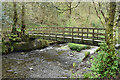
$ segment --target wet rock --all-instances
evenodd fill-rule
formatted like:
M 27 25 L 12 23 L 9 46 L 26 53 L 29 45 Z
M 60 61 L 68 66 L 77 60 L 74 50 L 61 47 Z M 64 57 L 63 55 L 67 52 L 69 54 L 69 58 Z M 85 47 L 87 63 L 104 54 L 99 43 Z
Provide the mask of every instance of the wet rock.
M 30 66 L 29 70 L 33 70 L 32 66 L 31 68 Z
M 87 50 L 84 54 L 84 59 L 83 57 L 82 61 L 86 59 L 90 54 L 89 50 L 88 52 Z
M 14 72 L 14 74 L 18 74 L 18 72 Z
M 13 70 L 11 68 L 10 70 L 6 70 L 9 72 L 13 72 Z
M 21 55 L 25 54 L 23 53 L 25 52 L 21 52 Z
M 75 55 L 70 55 L 70 57 L 73 57 Z
M 116 49 L 120 49 L 120 44 L 116 44 L 115 47 Z

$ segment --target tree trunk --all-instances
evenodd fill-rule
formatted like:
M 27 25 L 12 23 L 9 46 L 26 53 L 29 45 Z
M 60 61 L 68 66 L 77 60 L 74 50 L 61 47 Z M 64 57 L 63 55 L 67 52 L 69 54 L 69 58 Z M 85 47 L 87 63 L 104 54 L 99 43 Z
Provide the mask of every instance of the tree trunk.
M 115 47 L 113 41 L 113 31 L 114 33 L 113 29 L 114 25 L 114 20 L 116 7 L 116 2 L 110 2 L 110 8 L 108 12 L 108 18 L 106 30 L 106 42 L 108 46 L 108 50 L 109 48 L 108 53 L 112 52 L 114 55 L 115 51 Z
M 119 36 L 120 32 L 120 2 L 118 2 L 117 7 L 118 15 L 117 16 L 116 25 L 117 31 L 118 37 L 117 35 L 118 39 L 118 42 L 116 43 L 120 44 L 120 34 Z
M 14 12 L 13 24 L 12 33 L 16 34 L 16 26 L 18 18 L 17 17 L 17 13 L 16 2 L 13 2 Z
M 71 7 L 72 9 L 71 4 L 72 6 L 72 2 L 68 3 L 70 4 L 69 10 L 70 8 L 69 12 L 70 10 L 70 19 L 71 17 L 72 11 Z
M 22 19 L 21 20 L 22 26 L 21 31 L 23 35 L 25 32 L 25 10 L 24 1 L 22 4 L 22 12 L 21 16 L 22 14 Z

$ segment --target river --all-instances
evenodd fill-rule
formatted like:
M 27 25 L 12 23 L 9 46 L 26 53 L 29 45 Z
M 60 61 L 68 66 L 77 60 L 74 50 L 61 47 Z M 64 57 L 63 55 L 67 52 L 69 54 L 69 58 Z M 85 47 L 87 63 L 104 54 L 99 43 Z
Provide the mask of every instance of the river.
M 85 57 L 84 56 L 83 52 L 87 50 L 85 50 L 78 52 L 70 50 L 70 49 L 67 45 L 67 43 L 63 44 L 60 44 L 52 45 L 43 49 L 39 49 L 26 52 L 16 52 L 8 54 L 2 56 L 2 77 L 5 78 L 67 78 L 71 77 L 72 73 L 72 72 L 70 71 L 74 69 L 73 64 L 74 63 L 75 63 L 77 67 L 79 63 L 80 64 L 84 62 L 81 62 L 81 58 Z M 94 52 L 98 47 L 96 46 L 92 46 L 90 50 L 89 48 L 88 51 L 90 51 L 90 54 L 93 54 Z M 86 65 L 85 63 L 84 65 Z

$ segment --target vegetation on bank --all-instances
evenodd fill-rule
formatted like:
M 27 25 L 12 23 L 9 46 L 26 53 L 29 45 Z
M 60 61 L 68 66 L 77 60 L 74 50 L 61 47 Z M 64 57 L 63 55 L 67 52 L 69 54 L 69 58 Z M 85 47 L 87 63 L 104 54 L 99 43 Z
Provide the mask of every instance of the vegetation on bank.
M 68 47 L 69 46 L 71 50 L 75 50 L 79 52 L 82 50 L 87 49 L 91 48 L 89 47 L 91 46 L 80 44 L 72 43 L 68 43 Z
M 90 70 L 92 71 L 84 74 L 83 74 L 85 78 L 99 78 L 97 77 L 102 78 L 119 78 L 120 72 L 119 63 L 120 57 L 118 56 L 120 53 L 120 52 L 116 52 L 116 53 L 114 56 L 112 52 L 110 53 L 108 53 L 108 47 L 106 43 L 100 43 L 100 49 L 97 53 L 97 56 L 92 56 L 93 60 L 91 60 L 92 65 L 91 66 Z

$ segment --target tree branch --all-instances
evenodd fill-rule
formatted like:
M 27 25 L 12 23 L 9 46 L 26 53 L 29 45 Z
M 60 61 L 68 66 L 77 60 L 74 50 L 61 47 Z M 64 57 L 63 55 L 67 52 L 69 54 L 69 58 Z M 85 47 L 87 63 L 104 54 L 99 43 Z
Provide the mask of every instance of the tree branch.
M 95 0 L 93 0 L 93 4 L 97 15 L 101 22 L 103 26 L 104 27 L 105 27 L 103 22 L 102 21 L 101 17 L 100 17 L 96 7 L 94 1 Z
M 98 4 L 100 8 L 100 11 L 106 23 L 106 18 L 104 14 L 104 13 L 101 8 L 101 4 L 99 2 Z

